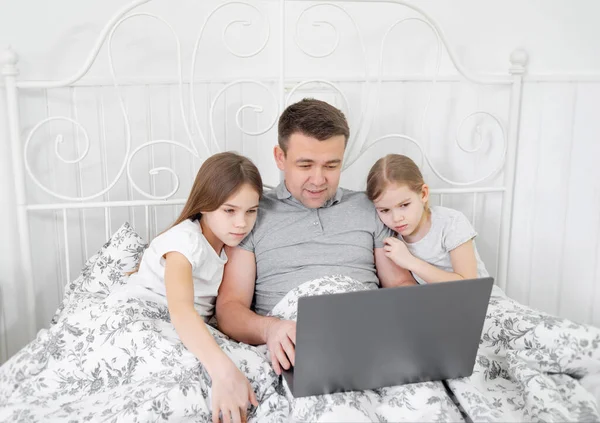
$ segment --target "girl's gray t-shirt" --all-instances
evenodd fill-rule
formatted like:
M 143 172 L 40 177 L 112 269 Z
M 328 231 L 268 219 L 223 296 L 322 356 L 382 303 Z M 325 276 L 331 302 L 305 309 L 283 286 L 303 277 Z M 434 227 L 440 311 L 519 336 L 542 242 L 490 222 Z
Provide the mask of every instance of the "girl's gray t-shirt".
M 440 206 L 435 206 L 431 208 L 431 227 L 428 233 L 420 240 L 413 243 L 409 243 L 403 240 L 402 236 L 398 233 L 397 237 L 404 241 L 412 255 L 441 269 L 450 272 L 454 272 L 450 258 L 450 251 L 470 240 L 473 240 L 477 235 L 477 233 L 469 221 L 460 211 Z M 478 277 L 485 277 L 489 276 L 484 264 L 480 257 L 474 242 L 473 243 L 477 264 L 477 273 Z M 426 282 L 413 273 L 413 275 L 418 283 L 423 284 Z

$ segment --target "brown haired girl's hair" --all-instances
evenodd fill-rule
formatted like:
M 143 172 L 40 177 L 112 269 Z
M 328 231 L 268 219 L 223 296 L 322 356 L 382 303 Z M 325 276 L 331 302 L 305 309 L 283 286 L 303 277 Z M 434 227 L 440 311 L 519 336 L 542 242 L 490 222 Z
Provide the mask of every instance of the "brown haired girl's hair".
M 202 212 L 210 212 L 216 210 L 229 198 L 233 195 L 245 184 L 250 185 L 261 197 L 263 192 L 263 185 L 260 173 L 251 160 L 234 152 L 224 152 L 213 155 L 204 161 L 197 174 L 190 193 L 181 213 L 171 227 L 175 226 L 188 219 L 199 219 Z
M 250 185 L 261 197 L 263 192 L 262 178 L 257 168 L 250 159 L 233 152 L 224 152 L 213 155 L 204 161 L 197 174 L 190 193 L 181 213 L 174 223 L 165 231 L 188 219 L 200 219 L 202 212 L 208 212 L 216 210 L 229 198 L 233 195 L 245 184 Z M 126 275 L 131 275 L 139 271 L 139 263 L 137 268 L 131 272 L 127 272 Z
M 396 154 L 391 154 L 379 159 L 373 166 L 369 172 L 367 179 L 367 196 L 371 201 L 375 201 L 380 197 L 387 186 L 393 184 L 406 185 L 412 191 L 420 194 L 425 183 L 421 172 L 416 164 L 407 156 Z

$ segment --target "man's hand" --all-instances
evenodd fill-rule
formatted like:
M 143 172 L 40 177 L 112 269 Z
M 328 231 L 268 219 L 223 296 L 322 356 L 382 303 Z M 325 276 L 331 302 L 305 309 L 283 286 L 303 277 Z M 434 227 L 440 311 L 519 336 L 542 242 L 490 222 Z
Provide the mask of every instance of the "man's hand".
M 287 370 L 295 364 L 296 322 L 288 320 L 275 320 L 267 327 L 266 336 L 266 342 L 271 359 L 273 368 L 276 374 L 280 375 L 284 369 Z

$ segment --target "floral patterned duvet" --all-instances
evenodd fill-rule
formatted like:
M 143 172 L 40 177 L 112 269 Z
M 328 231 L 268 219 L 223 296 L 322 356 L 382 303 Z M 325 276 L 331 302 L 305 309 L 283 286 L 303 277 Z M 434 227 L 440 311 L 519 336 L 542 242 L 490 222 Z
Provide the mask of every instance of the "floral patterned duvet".
M 600 330 L 543 314 L 511 301 L 496 287 L 492 294 L 473 375 L 464 379 L 413 384 L 362 392 L 354 392 L 293 399 L 282 379 L 273 373 L 262 347 L 254 347 L 232 341 L 211 326 L 211 331 L 221 346 L 247 376 L 255 390 L 260 405 L 250 410 L 249 421 L 259 422 L 376 421 L 600 421 L 600 415 L 595 397 L 582 386 L 579 379 L 600 374 Z M 170 322 L 167 308 L 153 297 L 137 290 L 118 289 L 113 292 L 71 292 L 69 300 L 50 328 L 42 330 L 35 339 L 0 368 L 0 422 L 104 421 L 109 422 L 210 421 L 210 378 L 196 359 L 180 342 Z M 295 319 L 297 300 L 300 296 L 361 290 L 362 284 L 342 276 L 332 276 L 305 283 L 287 295 L 271 313 L 286 319 Z

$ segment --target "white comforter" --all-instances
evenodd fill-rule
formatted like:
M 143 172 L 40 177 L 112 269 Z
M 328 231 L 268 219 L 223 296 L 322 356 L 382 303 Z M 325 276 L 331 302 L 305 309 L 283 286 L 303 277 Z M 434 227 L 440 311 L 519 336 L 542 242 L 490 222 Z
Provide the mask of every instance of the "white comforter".
M 594 396 L 580 384 L 580 377 L 594 378 L 600 376 L 600 330 L 536 312 L 509 299 L 496 288 L 492 295 L 473 375 L 468 378 L 448 381 L 449 392 L 441 382 L 414 384 L 363 392 L 357 392 L 293 399 L 282 381 L 272 370 L 262 347 L 253 347 L 231 341 L 217 330 L 210 328 L 220 345 L 248 377 L 257 394 L 260 406 L 250 410 L 249 421 L 262 422 L 311 421 L 464 421 L 467 417 L 475 421 L 600 421 L 600 414 Z M 143 294 L 134 292 L 130 299 L 111 295 L 75 294 L 54 325 L 39 332 L 38 337 L 0 368 L 0 422 L 99 421 L 115 422 L 180 421 L 210 421 L 210 378 L 193 355 L 186 350 L 175 334 L 166 308 Z M 332 276 L 308 282 L 288 294 L 271 312 L 281 318 L 294 319 L 298 296 L 363 290 L 361 283 L 342 276 Z

